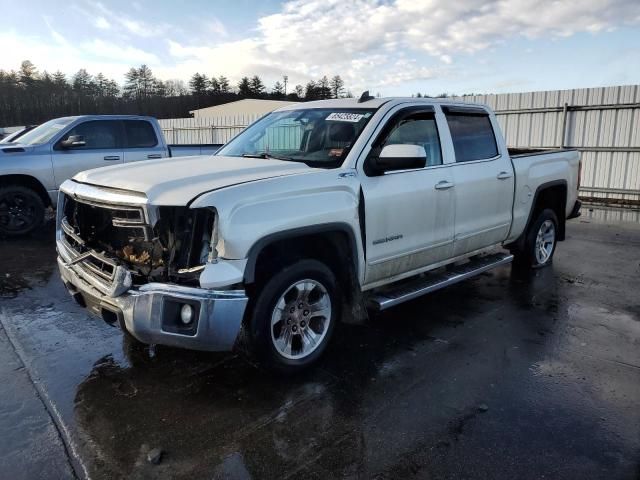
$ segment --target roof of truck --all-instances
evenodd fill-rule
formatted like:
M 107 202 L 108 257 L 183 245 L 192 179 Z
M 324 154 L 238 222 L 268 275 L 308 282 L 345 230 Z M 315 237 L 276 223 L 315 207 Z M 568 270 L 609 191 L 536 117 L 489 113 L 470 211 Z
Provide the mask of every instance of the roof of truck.
M 127 115 L 123 114 L 113 115 L 92 114 L 80 115 L 72 117 L 67 118 L 81 118 L 88 119 L 86 118 L 105 119 L 110 119 L 114 120 L 121 119 L 146 119 L 155 118 L 150 116 L 144 115 Z
M 388 97 L 386 98 L 373 98 L 361 102 L 356 98 L 346 98 L 321 100 L 297 103 L 280 108 L 278 111 L 294 110 L 312 108 L 342 108 L 365 109 L 376 109 L 386 104 L 390 106 L 409 102 L 413 103 L 436 104 L 447 104 L 466 105 L 478 107 L 486 107 L 486 105 L 476 103 L 466 102 L 448 98 L 435 98 L 395 97 Z

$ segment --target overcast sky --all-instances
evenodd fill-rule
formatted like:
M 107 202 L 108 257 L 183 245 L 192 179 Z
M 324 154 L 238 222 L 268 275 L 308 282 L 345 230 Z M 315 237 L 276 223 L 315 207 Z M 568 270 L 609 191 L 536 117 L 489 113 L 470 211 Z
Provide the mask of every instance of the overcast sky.
M 81 0 L 0 0 L 0 69 L 16 69 L 24 58 L 33 61 L 39 69 L 71 74 L 83 67 L 93 74 L 101 72 L 121 83 L 127 68 L 146 63 L 160 79 L 187 79 L 196 71 L 209 75 L 227 75 L 235 84 L 241 76 L 259 74 L 268 86 L 288 74 L 290 87 L 322 76 L 340 74 L 354 95 L 365 89 L 387 95 L 408 95 L 412 93 L 494 93 L 640 83 L 640 0 L 484 0 L 382 0 L 205 1 L 119 0 L 98 2 Z

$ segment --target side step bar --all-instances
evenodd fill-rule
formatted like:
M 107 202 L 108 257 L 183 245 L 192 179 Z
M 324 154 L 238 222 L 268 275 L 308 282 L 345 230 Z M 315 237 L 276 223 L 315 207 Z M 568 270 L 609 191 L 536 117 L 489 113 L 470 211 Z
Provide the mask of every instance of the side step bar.
M 497 253 L 470 260 L 468 263 L 456 266 L 442 273 L 434 274 L 427 274 L 412 281 L 404 282 L 394 288 L 389 287 L 375 293 L 370 300 L 370 307 L 381 311 L 399 304 L 465 280 L 502 265 L 512 263 L 513 255 L 506 253 Z

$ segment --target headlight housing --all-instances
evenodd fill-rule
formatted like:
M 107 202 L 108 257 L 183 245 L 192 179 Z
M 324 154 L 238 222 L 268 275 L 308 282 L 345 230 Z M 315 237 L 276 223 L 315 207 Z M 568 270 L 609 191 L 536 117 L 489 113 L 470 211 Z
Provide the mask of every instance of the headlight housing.
M 213 210 L 214 214 L 213 225 L 209 245 L 209 251 L 207 259 L 208 263 L 213 263 L 217 262 L 218 254 L 217 248 L 218 240 L 218 215 L 217 210 Z

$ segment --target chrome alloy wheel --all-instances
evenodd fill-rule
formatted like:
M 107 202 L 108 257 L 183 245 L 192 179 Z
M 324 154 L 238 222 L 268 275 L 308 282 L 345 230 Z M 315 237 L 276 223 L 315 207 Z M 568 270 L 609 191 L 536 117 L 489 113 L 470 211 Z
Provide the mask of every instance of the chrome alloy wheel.
M 555 247 L 555 238 L 556 232 L 554 223 L 550 220 L 545 220 L 540 227 L 536 237 L 535 248 L 535 253 L 536 261 L 541 265 L 545 264 L 551 256 Z
M 317 280 L 305 279 L 290 285 L 276 303 L 271 318 L 271 338 L 274 346 L 278 353 L 287 359 L 294 360 L 305 358 L 317 349 L 327 334 L 332 317 L 332 305 L 328 290 Z

